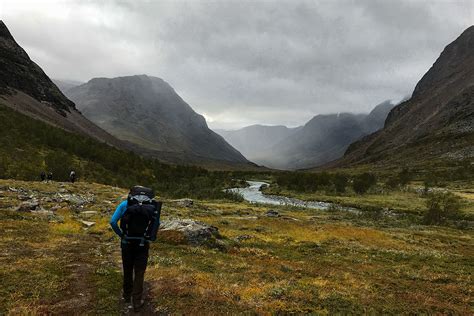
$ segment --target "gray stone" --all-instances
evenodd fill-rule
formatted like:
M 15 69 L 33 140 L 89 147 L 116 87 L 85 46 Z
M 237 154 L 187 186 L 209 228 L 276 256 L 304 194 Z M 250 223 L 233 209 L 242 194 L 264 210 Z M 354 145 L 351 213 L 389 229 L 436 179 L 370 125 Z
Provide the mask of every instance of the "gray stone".
M 82 220 L 80 221 L 86 228 L 90 228 L 95 225 L 95 222 L 90 221 L 86 221 Z
M 251 239 L 254 237 L 250 235 L 240 235 L 236 237 L 235 236 L 235 240 L 240 242 L 241 241 Z
M 189 207 L 193 206 L 194 202 L 192 199 L 187 198 L 183 198 L 183 199 L 174 200 L 175 203 L 180 206 L 185 207 Z
M 265 216 L 270 217 L 280 217 L 280 214 L 276 211 L 274 210 L 270 210 L 266 212 L 265 215 Z
M 218 228 L 213 226 L 208 225 L 202 222 L 197 221 L 190 219 L 174 219 L 161 222 L 159 234 L 163 235 L 164 234 L 171 232 L 177 233 L 182 236 L 185 241 L 189 244 L 194 245 L 201 245 L 208 241 L 214 237 L 218 236 Z
M 94 196 L 92 195 L 84 196 L 86 195 L 68 194 L 64 194 L 58 193 L 53 197 L 54 201 L 59 202 L 66 202 L 70 204 L 74 204 L 74 205 L 78 206 L 93 202 L 94 200 Z
M 23 212 L 33 211 L 37 209 L 39 206 L 39 202 L 36 200 L 30 200 L 32 201 L 27 201 L 22 203 L 17 207 L 16 211 Z

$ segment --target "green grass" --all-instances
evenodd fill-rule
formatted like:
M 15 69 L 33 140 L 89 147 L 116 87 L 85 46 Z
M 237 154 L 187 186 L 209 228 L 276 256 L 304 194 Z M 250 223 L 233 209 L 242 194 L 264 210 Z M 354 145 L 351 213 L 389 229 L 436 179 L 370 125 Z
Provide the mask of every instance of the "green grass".
M 321 211 L 271 206 L 283 216 L 276 218 L 265 217 L 267 207 L 223 200 L 199 200 L 190 208 L 180 207 L 165 198 L 163 219 L 178 217 L 195 219 L 218 227 L 222 237 L 218 244 L 196 247 L 171 242 L 164 238 L 151 246 L 146 278 L 152 310 L 158 313 L 179 314 L 226 314 L 330 313 L 359 314 L 363 313 L 416 314 L 470 314 L 472 310 L 470 290 L 473 286 L 474 234 L 472 228 L 460 229 L 448 226 L 426 226 L 403 217 L 370 216 L 339 211 Z M 0 180 L 0 218 L 2 222 L 0 233 L 0 268 L 3 285 L 0 289 L 0 314 L 66 314 L 78 310 L 87 314 L 120 315 L 121 269 L 119 240 L 113 235 L 107 223 L 115 205 L 127 190 L 97 184 L 79 183 L 74 185 L 68 184 Z M 47 199 L 61 188 L 78 195 L 93 193 L 96 198 L 83 209 L 98 211 L 89 219 L 97 223 L 91 230 L 77 229 L 75 225 L 80 217 L 71 203 L 62 202 L 56 216 L 61 220 L 52 221 L 26 213 L 7 211 L 20 203 L 17 192 L 10 191 L 7 187 L 22 188 L 37 196 L 45 210 L 58 204 Z M 398 194 L 385 201 L 399 200 Z

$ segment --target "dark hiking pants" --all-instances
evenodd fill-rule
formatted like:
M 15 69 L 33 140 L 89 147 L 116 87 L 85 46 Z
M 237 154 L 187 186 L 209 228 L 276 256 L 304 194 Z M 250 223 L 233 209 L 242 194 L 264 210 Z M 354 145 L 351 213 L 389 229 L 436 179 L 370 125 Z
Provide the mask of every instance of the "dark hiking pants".
M 149 251 L 149 243 L 147 242 L 141 247 L 138 242 L 129 242 L 127 243 L 122 243 L 123 280 L 123 297 L 127 300 L 133 297 L 133 301 L 137 303 L 142 299 L 144 276 L 147 264 Z

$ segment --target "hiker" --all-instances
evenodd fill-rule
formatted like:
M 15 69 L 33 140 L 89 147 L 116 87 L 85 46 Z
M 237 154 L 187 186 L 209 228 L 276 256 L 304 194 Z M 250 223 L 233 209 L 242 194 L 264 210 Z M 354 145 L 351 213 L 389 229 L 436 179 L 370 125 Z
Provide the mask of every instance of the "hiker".
M 149 242 L 156 240 L 156 236 L 160 223 L 160 216 L 162 203 L 154 200 L 155 195 L 152 189 L 141 186 L 135 186 L 130 189 L 127 200 L 121 202 L 117 207 L 110 221 L 113 230 L 121 239 L 122 260 L 123 268 L 123 299 L 128 308 L 133 308 L 135 312 L 138 312 L 144 304 L 143 293 L 143 287 L 144 275 L 147 265 L 149 250 Z M 120 227 L 118 223 L 120 220 Z
M 48 181 L 52 181 L 53 180 L 53 176 L 52 172 L 49 172 L 47 175 L 47 179 Z
M 69 178 L 71 183 L 74 183 L 76 179 L 76 174 L 74 170 L 73 169 L 70 173 Z
M 46 172 L 44 171 L 42 171 L 40 175 L 41 180 L 43 183 L 46 179 Z

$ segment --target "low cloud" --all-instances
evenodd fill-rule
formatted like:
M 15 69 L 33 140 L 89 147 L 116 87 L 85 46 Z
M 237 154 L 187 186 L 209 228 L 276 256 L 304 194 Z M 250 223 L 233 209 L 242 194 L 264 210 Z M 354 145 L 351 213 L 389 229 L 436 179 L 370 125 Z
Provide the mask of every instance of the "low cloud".
M 439 55 L 442 49 L 474 21 L 474 2 L 468 1 L 222 1 L 34 1 L 4 1 L 0 5 L 0 14 L 17 40 L 29 54 L 51 77 L 85 81 L 97 76 L 110 77 L 143 73 L 160 77 L 169 82 L 196 111 L 205 114 L 212 127 L 234 128 L 255 123 L 297 125 L 304 123 L 316 114 L 342 112 L 366 112 L 385 99 L 400 99 L 411 92 L 417 82 Z

